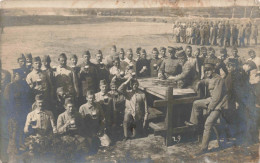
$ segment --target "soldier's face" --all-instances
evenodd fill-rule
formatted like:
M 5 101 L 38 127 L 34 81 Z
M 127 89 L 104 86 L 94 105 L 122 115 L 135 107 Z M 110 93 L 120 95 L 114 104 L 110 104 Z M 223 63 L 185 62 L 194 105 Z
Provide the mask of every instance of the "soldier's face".
M 87 95 L 87 99 L 88 103 L 92 104 L 94 101 L 94 95 Z
M 119 64 L 119 60 L 115 60 L 113 64 L 115 67 L 119 67 L 120 63 Z
M 210 50 L 209 53 L 209 57 L 211 57 L 215 55 L 215 52 L 212 50 Z
M 186 54 L 189 58 L 191 55 L 191 49 L 187 48 L 185 51 Z
M 97 61 L 102 62 L 103 56 L 101 54 L 97 54 L 96 57 Z
M 163 56 L 164 56 L 166 52 L 164 50 L 160 50 L 160 54 Z
M 72 112 L 73 114 L 74 109 L 74 105 L 70 103 L 68 105 L 67 103 L 66 110 L 67 112 L 71 114 Z
M 46 67 L 48 67 L 50 64 L 51 63 L 47 61 L 43 61 L 42 64 Z
M 32 59 L 28 57 L 27 59 L 26 57 L 26 62 L 28 65 L 32 64 Z
M 43 101 L 39 100 L 37 100 L 36 103 L 38 108 L 41 109 L 42 109 L 43 105 Z
M 146 59 L 146 53 L 141 53 L 142 58 L 145 59 Z
M 120 52 L 120 58 L 123 59 L 124 59 L 125 54 L 123 53 L 125 52 Z
M 158 57 L 158 52 L 156 51 L 152 51 L 153 57 L 157 59 Z
M 117 89 L 115 85 L 111 85 L 110 88 L 112 91 L 116 91 L 116 89 Z
M 107 86 L 106 85 L 102 85 L 101 84 L 100 89 L 102 93 L 106 93 L 107 89 Z
M 138 84 L 136 83 L 135 82 L 132 86 L 132 90 L 136 91 L 138 88 Z
M 254 59 L 256 56 L 254 53 L 249 53 L 250 58 Z
M 111 54 L 115 54 L 116 53 L 116 49 L 115 48 L 111 48 Z
M 211 70 L 206 70 L 205 73 L 205 77 L 207 78 L 211 78 L 213 73 L 213 71 Z
M 233 50 L 232 53 L 233 56 L 237 56 L 237 52 L 238 54 L 237 50 Z
M 19 73 L 15 73 L 14 77 L 14 81 L 18 81 L 21 80 L 21 77 Z
M 84 57 L 83 58 L 85 62 L 89 62 L 91 57 L 89 56 L 91 55 L 86 54 L 82 56 Z
M 131 52 L 127 52 L 127 56 L 129 60 L 132 60 L 133 56 L 133 53 Z
M 62 67 L 66 66 L 67 60 L 64 58 L 63 57 L 59 58 L 60 67 L 61 65 Z
M 76 67 L 77 63 L 77 59 L 75 58 L 71 58 L 72 65 L 75 65 Z
M 18 58 L 18 63 L 20 67 L 24 67 L 25 65 L 25 59 L 21 58 L 19 60 Z
M 35 70 L 40 70 L 41 68 L 41 62 L 39 61 L 35 61 L 37 62 L 33 62 L 33 66 Z

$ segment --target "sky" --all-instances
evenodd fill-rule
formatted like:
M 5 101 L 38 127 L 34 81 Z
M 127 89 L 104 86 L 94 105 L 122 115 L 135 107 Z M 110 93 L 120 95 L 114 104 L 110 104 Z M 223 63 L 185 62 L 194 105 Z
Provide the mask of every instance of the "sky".
M 0 0 L 1 2 L 0 3 L 1 7 L 6 8 L 19 8 L 42 7 L 73 8 L 140 8 L 163 7 L 199 7 L 204 6 L 202 7 L 207 7 L 216 6 L 214 7 L 223 6 L 231 6 L 235 4 L 235 5 L 244 6 L 251 6 L 256 4 L 256 2 L 260 2 L 260 0 Z

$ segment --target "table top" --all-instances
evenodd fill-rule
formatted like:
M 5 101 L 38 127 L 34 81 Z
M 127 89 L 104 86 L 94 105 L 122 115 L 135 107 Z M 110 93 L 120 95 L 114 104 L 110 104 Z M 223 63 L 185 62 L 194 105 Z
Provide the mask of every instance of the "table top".
M 170 80 L 163 80 L 156 78 L 140 78 L 142 79 L 138 79 L 139 83 L 139 89 L 140 89 L 151 94 L 163 99 L 167 98 L 166 97 L 166 91 L 168 87 L 173 87 L 173 96 L 176 97 L 185 97 L 189 96 L 196 95 L 196 92 L 191 88 L 181 88 L 183 89 L 178 88 L 176 83 Z

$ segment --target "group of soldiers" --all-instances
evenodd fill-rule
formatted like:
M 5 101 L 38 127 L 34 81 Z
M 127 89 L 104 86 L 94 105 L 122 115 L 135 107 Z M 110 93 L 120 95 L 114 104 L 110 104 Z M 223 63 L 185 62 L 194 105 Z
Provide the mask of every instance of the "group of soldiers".
M 154 77 L 163 80 L 173 80 L 179 88 L 191 87 L 196 89 L 208 87 L 208 93 L 206 93 L 205 98 L 194 102 L 190 122 L 186 122 L 187 125 L 202 125 L 201 118 L 202 114 L 207 117 L 204 131 L 202 152 L 206 151 L 209 140 L 210 131 L 215 121 L 223 112 L 224 103 L 238 103 L 244 112 L 242 116 L 249 133 L 256 126 L 248 122 L 248 116 L 256 115 L 253 108 L 255 96 L 259 97 L 259 59 L 254 50 L 249 50 L 249 60 L 243 60 L 238 54 L 238 50 L 234 47 L 229 55 L 226 48 L 222 48 L 217 57 L 214 47 L 202 47 L 194 50 L 188 45 L 184 50 L 181 46 L 156 49 L 155 47 L 151 51 L 152 58 L 148 59 L 146 51 L 140 47 L 136 49 L 136 60 L 132 48 L 125 50 L 121 48 L 118 52 L 114 44 L 109 55 L 104 58 L 101 50 L 95 51 L 95 58 L 91 59 L 90 51 L 85 51 L 82 55 L 82 63 L 78 65 L 78 55 L 73 55 L 69 58 L 70 66 L 67 65 L 68 57 L 64 52 L 58 56 L 58 66 L 51 68 L 51 58 L 47 55 L 42 57 L 22 54 L 17 58 L 19 68 L 13 70 L 12 78 L 8 71 L 1 69 L 1 86 L 2 105 L 4 109 L 3 114 L 7 117 L 5 125 L 8 126 L 9 137 L 8 154 L 26 150 L 33 155 L 45 145 L 49 147 L 51 141 L 56 140 L 63 145 L 76 146 L 71 150 L 77 153 L 81 152 L 86 153 L 92 152 L 102 146 L 109 146 L 122 138 L 117 135 L 123 134 L 122 139 L 126 140 L 130 138 L 138 137 L 143 135 L 146 127 L 149 113 L 145 94 L 138 89 L 139 83 L 137 78 Z M 228 109 L 237 107 L 229 105 Z M 206 109 L 206 115 L 201 111 Z M 53 139 L 52 135 L 57 135 Z
M 223 46 L 227 47 L 232 46 L 241 47 L 245 47 L 245 41 L 247 46 L 250 45 L 250 41 L 253 40 L 255 45 L 257 45 L 258 29 L 257 25 L 250 22 L 246 23 L 238 23 L 226 21 L 202 21 L 198 22 L 192 21 L 186 22 L 175 22 L 173 26 L 173 35 L 177 43 L 183 43 L 195 45 L 202 45 Z

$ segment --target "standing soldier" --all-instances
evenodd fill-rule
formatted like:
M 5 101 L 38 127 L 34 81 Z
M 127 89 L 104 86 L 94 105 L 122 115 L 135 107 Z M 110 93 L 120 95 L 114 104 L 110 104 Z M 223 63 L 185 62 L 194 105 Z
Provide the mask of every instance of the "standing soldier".
M 117 51 L 116 45 L 113 45 L 110 50 L 111 51 L 110 55 L 106 56 L 105 61 L 105 63 L 108 69 L 112 67 L 113 65 L 113 59 L 116 55 L 117 56 L 116 50 Z
M 230 42 L 231 32 L 230 25 L 228 24 L 226 24 L 225 27 L 224 41 L 224 45 L 225 47 L 229 47 L 230 46 Z
M 200 28 L 200 42 L 201 40 L 200 45 L 205 45 L 205 25 L 201 25 Z
M 238 34 L 239 32 L 237 28 L 236 24 L 233 24 L 231 31 L 231 46 L 233 46 L 233 47 L 238 45 Z
M 78 65 L 77 67 L 78 59 L 77 55 L 73 54 L 70 59 L 71 63 L 71 69 L 77 76 L 78 79 L 79 77 L 80 68 Z
M 224 44 L 224 40 L 225 32 L 225 28 L 224 24 L 221 24 L 221 26 L 218 31 L 218 44 L 221 48 Z
M 91 56 L 89 51 L 85 51 L 82 56 L 84 61 L 83 62 L 83 63 L 79 65 L 81 68 L 79 78 L 79 84 L 81 100 L 82 100 L 81 103 L 84 102 L 85 97 L 88 90 L 92 90 L 97 93 L 98 87 L 97 81 L 98 82 L 97 70 L 96 66 L 92 63 L 90 61 Z
M 149 76 L 154 77 L 158 77 L 158 73 L 160 66 L 162 62 L 162 61 L 163 60 L 158 57 L 159 53 L 157 48 L 153 48 L 152 52 L 153 58 L 151 60 L 150 65 L 151 75 Z
M 200 35 L 201 37 L 200 32 L 200 25 L 196 25 L 195 30 L 195 45 L 199 45 L 201 41 L 201 38 Z
M 31 72 L 33 68 L 32 67 L 32 54 L 31 53 L 27 53 L 25 56 L 26 60 L 26 67 L 29 71 L 30 72 Z
M 30 71 L 26 68 L 26 60 L 24 54 L 20 54 L 20 55 L 17 60 L 18 64 L 19 64 L 19 68 L 13 70 L 13 72 L 19 73 L 21 78 L 23 79 L 21 80 L 25 80 L 26 78 L 26 77 Z
M 255 41 L 255 45 L 257 45 L 258 29 L 258 28 L 256 24 L 255 24 L 252 30 L 252 39 L 256 40 Z
M 166 53 L 166 48 L 164 47 L 160 47 L 160 54 L 159 58 L 163 60 L 163 59 L 167 58 Z
M 181 71 L 181 64 L 180 66 L 179 62 L 175 56 L 176 50 L 175 48 L 171 47 L 169 47 L 168 50 L 170 57 L 171 58 L 164 59 L 159 69 L 158 76 L 161 79 L 167 79 L 169 76 L 170 75 L 174 76 L 175 75 L 179 74 Z
M 145 49 L 142 49 L 141 52 L 141 59 L 139 59 L 136 63 L 136 71 L 137 77 L 149 77 L 150 75 L 150 62 L 147 58 L 146 60 L 147 55 Z
M 207 21 L 205 24 L 204 30 L 205 34 L 205 45 L 209 45 L 210 31 L 210 27 Z
M 187 25 L 186 34 L 186 42 L 187 44 L 191 44 L 191 29 L 190 24 Z
M 196 36 L 195 31 L 196 33 L 196 29 L 195 25 L 191 25 L 191 44 L 194 45 L 195 44 Z
M 109 83 L 109 72 L 107 68 L 102 61 L 103 59 L 103 55 L 101 50 L 97 50 L 96 53 L 96 62 L 95 62 L 97 69 L 98 83 L 101 80 L 106 80 L 107 83 Z
M 247 45 L 250 45 L 250 41 L 251 31 L 251 26 L 248 24 L 247 23 L 245 30 L 245 36 L 247 40 Z
M 88 91 L 86 96 L 87 100 L 87 103 L 84 104 L 80 107 L 79 112 L 82 116 L 85 130 L 85 135 L 91 139 L 91 149 L 99 147 L 100 145 L 103 146 L 109 146 L 111 142 L 110 138 L 106 135 L 105 130 L 105 126 L 106 122 L 105 117 L 103 110 L 99 104 L 95 102 L 95 97 L 93 91 Z
M 186 43 L 186 25 L 181 25 L 180 36 L 180 42 L 182 43 Z
M 140 59 L 141 59 L 141 52 L 142 48 L 140 47 L 139 46 L 136 50 L 136 54 L 137 58 L 133 60 L 137 61 L 136 62 Z
M 127 69 L 132 69 L 135 73 L 136 67 L 136 62 L 133 58 L 133 52 L 131 48 L 129 49 L 128 49 L 126 53 L 127 55 L 126 59 L 124 60 L 128 65 L 127 64 Z M 131 67 L 129 66 L 132 65 Z
M 48 55 L 44 55 L 42 59 L 42 66 L 43 64 L 42 69 L 42 71 L 46 73 L 50 79 L 51 80 L 51 84 L 53 88 L 53 91 L 55 91 L 54 88 L 54 83 L 55 85 L 54 80 L 54 73 L 55 69 L 54 69 L 50 66 L 51 60 L 50 56 Z
M 58 58 L 59 64 L 59 65 L 54 73 L 55 79 L 55 90 L 60 87 L 63 87 L 64 91 L 68 93 L 70 95 L 68 96 L 75 97 L 76 95 L 76 98 L 79 97 L 79 92 L 77 75 L 72 71 L 70 67 L 67 66 L 67 57 L 65 53 L 61 53 Z
M 238 33 L 239 42 L 239 47 L 243 46 L 244 48 L 245 44 L 244 40 L 245 36 L 245 27 L 244 29 L 243 25 L 242 23 L 239 29 L 239 35 Z
M 218 30 L 218 28 L 217 24 L 214 24 L 211 29 L 211 35 L 210 33 L 211 37 L 211 43 L 210 41 L 211 45 L 217 45 Z
M 148 108 L 145 94 L 138 90 L 138 88 L 139 84 L 137 80 L 133 80 L 132 76 L 130 76 L 127 81 L 122 84 L 118 89 L 125 97 L 126 98 L 125 107 L 125 112 L 123 125 L 124 131 L 125 140 L 129 139 L 129 131 L 132 131 L 132 137 L 136 137 L 139 133 L 141 136 L 146 125 L 148 116 Z M 127 86 L 131 81 L 131 90 L 126 90 Z
M 44 72 L 40 69 L 42 65 L 40 57 L 34 57 L 33 60 L 33 71 L 28 74 L 26 78 L 26 81 L 28 85 L 29 85 L 33 92 L 34 97 L 37 94 L 42 94 L 44 99 L 49 102 L 49 101 L 51 102 L 52 101 L 54 96 L 53 87 L 50 77 L 50 76 L 46 75 L 48 74 Z
M 181 28 L 179 24 L 178 23 L 177 27 L 176 27 L 174 32 L 175 34 L 176 43 L 180 43 L 180 34 Z

